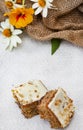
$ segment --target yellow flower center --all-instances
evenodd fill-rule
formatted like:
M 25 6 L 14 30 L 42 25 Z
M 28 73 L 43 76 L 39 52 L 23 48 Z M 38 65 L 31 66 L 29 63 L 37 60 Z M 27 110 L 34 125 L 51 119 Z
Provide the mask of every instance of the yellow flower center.
M 12 33 L 10 29 L 4 29 L 4 31 L 2 32 L 4 36 L 9 37 L 13 34 Z
M 11 1 L 7 1 L 6 3 L 5 1 L 6 6 L 10 9 L 13 7 L 13 3 Z
M 45 7 L 46 3 L 46 1 L 44 0 L 38 0 L 38 2 L 41 7 Z

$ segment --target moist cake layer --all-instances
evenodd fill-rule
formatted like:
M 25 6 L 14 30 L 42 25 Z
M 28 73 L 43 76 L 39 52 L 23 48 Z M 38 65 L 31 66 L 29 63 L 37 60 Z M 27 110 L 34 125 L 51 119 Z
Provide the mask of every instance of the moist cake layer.
M 69 123 L 70 120 L 73 115 L 74 111 L 73 101 L 68 97 L 65 91 L 61 88 L 59 88 L 57 92 L 49 104 L 48 103 L 48 108 L 52 111 L 59 121 L 61 123 L 62 127 L 66 127 Z

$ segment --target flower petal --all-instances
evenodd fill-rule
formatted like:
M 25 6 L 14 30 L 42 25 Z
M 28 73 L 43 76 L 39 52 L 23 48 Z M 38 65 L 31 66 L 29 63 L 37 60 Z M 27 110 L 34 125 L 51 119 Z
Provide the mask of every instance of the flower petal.
M 8 26 L 10 25 L 9 20 L 10 19 L 6 19 L 5 22 Z
M 46 4 L 47 8 L 51 8 L 53 5 L 51 3 L 47 2 Z
M 13 47 L 11 42 L 9 46 L 7 49 L 10 51 L 12 51 Z
M 29 0 L 33 2 L 38 2 L 38 0 Z
M 4 36 L 4 40 L 3 38 L 4 42 L 4 44 L 8 44 L 8 46 L 10 42 L 10 38 L 5 38 Z
M 52 0 L 46 0 L 51 3 L 54 1 Z
M 6 22 L 1 22 L 1 27 L 4 29 L 7 27 L 5 23 Z
M 40 6 L 38 5 L 40 4 L 36 3 L 32 5 L 32 8 L 35 9 Z
M 42 15 L 43 17 L 47 17 L 48 11 L 48 10 L 46 6 L 43 10 Z
M 6 45 L 5 49 L 7 49 L 8 48 L 10 44 L 8 43 L 6 43 Z
M 20 44 L 22 43 L 22 41 L 17 35 L 16 37 L 17 43 Z
M 19 44 L 23 43 L 22 42 L 22 40 L 17 36 L 12 36 L 12 40 L 15 39 L 15 41 Z
M 5 49 L 7 49 L 9 47 L 10 43 L 10 39 L 9 38 L 5 38 L 4 41 L 5 45 Z
M 3 32 L 3 30 L 4 29 L 0 28 L 0 32 Z
M 16 39 L 12 38 L 11 39 L 11 43 L 13 47 L 17 47 L 17 43 Z
M 10 29 L 12 33 L 14 31 L 14 27 L 10 24 Z
M 9 28 L 10 24 L 9 25 L 9 20 L 7 19 L 6 18 L 5 22 L 1 22 L 1 26 L 3 29 L 8 28 Z
M 40 7 L 35 11 L 35 15 L 39 14 L 43 9 Z
M 25 5 L 15 4 L 14 3 L 14 8 L 23 8 L 24 6 Z
M 13 31 L 13 35 L 18 35 L 22 33 L 22 31 L 17 29 Z

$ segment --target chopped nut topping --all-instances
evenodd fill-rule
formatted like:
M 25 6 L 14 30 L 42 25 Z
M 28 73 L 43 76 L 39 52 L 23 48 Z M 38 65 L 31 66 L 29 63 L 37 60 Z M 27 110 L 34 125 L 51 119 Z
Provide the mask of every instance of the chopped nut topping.
M 24 86 L 22 85 L 21 83 L 20 87 Z
M 59 98 L 57 101 L 56 99 L 55 105 L 60 105 L 61 101 L 62 102 Z
M 30 81 L 29 80 L 28 84 L 32 85 L 34 84 Z
M 37 92 L 37 90 L 34 90 L 34 92 Z
M 39 95 L 37 95 L 37 98 L 39 98 Z
M 21 98 L 24 98 L 24 95 L 23 95 L 19 93 L 18 93 Z

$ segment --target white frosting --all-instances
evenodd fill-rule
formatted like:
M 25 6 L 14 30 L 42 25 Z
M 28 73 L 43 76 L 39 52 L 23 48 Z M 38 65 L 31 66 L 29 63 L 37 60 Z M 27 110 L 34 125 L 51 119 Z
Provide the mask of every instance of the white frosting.
M 52 100 L 48 105 L 48 109 L 49 107 L 51 111 L 52 111 L 59 121 L 61 123 L 62 127 L 66 127 L 69 123 L 71 117 L 74 111 L 74 108 L 72 100 L 68 97 L 66 93 L 63 89 L 59 88 L 57 92 Z
M 46 87 L 43 85 L 41 81 L 33 80 L 34 81 L 29 81 L 29 82 L 19 86 L 20 87 L 17 87 L 12 90 L 14 97 L 16 97 L 20 103 L 24 105 L 28 103 L 32 103 L 32 102 L 40 100 L 46 93 L 47 91 Z

